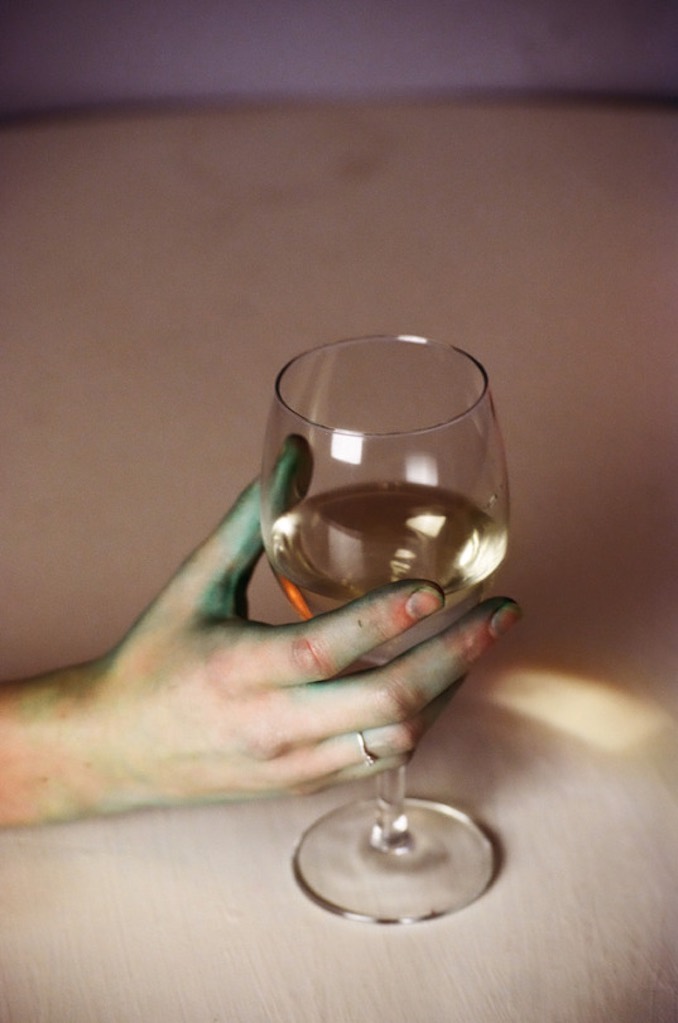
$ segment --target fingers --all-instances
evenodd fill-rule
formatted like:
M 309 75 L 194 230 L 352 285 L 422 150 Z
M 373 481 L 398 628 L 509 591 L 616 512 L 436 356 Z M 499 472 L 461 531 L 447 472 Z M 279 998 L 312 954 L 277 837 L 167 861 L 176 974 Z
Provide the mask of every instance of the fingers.
M 362 731 L 369 749 L 380 757 L 403 754 L 412 750 L 423 733 L 435 719 L 476 660 L 520 619 L 520 610 L 514 602 L 503 598 L 494 598 L 481 604 L 443 632 L 407 652 L 388 664 L 316 686 L 302 686 L 295 690 L 294 716 L 300 739 L 307 742 L 320 741 L 338 735 Z
M 271 647 L 267 658 L 274 673 L 270 680 L 279 685 L 297 685 L 329 679 L 339 674 L 382 643 L 399 635 L 419 621 L 440 609 L 444 601 L 441 591 L 432 583 L 414 580 L 406 580 L 380 588 L 342 608 L 309 621 L 269 632 L 268 640 Z
M 424 707 L 462 680 L 476 661 L 521 618 L 521 610 L 514 601 L 504 597 L 496 597 L 479 604 L 443 632 L 408 651 L 383 668 L 381 681 L 384 706 L 379 712 L 388 720 L 407 720 L 418 707 Z
M 467 676 L 463 675 L 456 679 L 441 693 L 412 717 L 403 721 L 398 721 L 379 727 L 364 728 L 362 732 L 366 746 L 379 762 L 386 758 L 397 756 L 403 758 L 410 758 L 419 742 L 449 704 Z
M 483 602 L 443 632 L 408 651 L 390 663 L 369 673 L 369 677 L 347 680 L 342 693 L 335 692 L 338 703 L 342 695 L 349 696 L 348 687 L 354 688 L 356 700 L 360 698 L 360 682 L 368 683 L 362 694 L 364 701 L 362 731 L 389 728 L 394 729 L 389 745 L 395 751 L 407 746 L 407 735 L 418 716 L 428 708 L 435 707 L 435 701 L 444 694 L 451 696 L 476 661 L 506 632 L 520 619 L 521 613 L 515 602 L 499 596 Z M 384 736 L 370 732 L 368 746 L 379 754 Z M 404 740 L 397 741 L 398 732 L 405 733 Z
M 334 737 L 320 744 L 293 748 L 277 759 L 258 764 L 253 774 L 257 779 L 257 790 L 264 792 L 289 793 L 302 794 L 312 792 L 334 784 L 361 778 L 399 766 L 409 760 L 409 754 L 380 758 L 374 765 L 368 766 L 361 752 L 357 734 L 353 733 Z
M 475 661 L 520 619 L 520 611 L 513 601 L 497 597 L 478 606 L 439 636 L 434 637 L 387 665 L 317 685 L 301 685 L 278 690 L 274 729 L 265 725 L 264 716 L 258 716 L 255 732 L 247 746 L 257 762 L 257 768 L 269 789 L 278 786 L 287 791 L 310 791 L 328 784 L 374 773 L 406 762 L 429 727 L 447 705 Z M 377 758 L 375 763 L 368 763 L 357 734 L 362 731 L 366 748 Z

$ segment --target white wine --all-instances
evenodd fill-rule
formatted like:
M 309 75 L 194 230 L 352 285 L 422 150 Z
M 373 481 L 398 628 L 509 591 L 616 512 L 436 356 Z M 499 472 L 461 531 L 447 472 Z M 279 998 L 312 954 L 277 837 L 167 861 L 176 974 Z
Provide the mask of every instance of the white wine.
M 498 567 L 506 552 L 506 527 L 462 495 L 431 486 L 411 483 L 380 482 L 360 484 L 328 491 L 304 500 L 274 522 L 268 555 L 283 590 L 298 613 L 305 618 L 337 607 L 384 583 L 405 578 L 420 578 L 435 581 L 448 595 L 466 591 L 489 577 Z

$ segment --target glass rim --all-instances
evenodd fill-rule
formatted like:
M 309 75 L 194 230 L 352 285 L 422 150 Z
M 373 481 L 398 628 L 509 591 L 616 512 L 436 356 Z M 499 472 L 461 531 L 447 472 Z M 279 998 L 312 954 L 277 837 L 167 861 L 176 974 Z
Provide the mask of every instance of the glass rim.
M 420 335 L 410 334 L 389 335 L 384 333 L 373 335 L 357 336 L 326 343 L 300 352 L 290 358 L 281 368 L 275 378 L 274 391 L 276 399 L 284 409 L 313 428 L 330 433 L 340 433 L 368 437 L 389 437 L 430 432 L 449 426 L 464 419 L 472 413 L 489 394 L 489 376 L 483 364 L 474 356 L 462 348 Z M 283 377 L 294 366 L 309 356 L 341 348 L 346 348 L 365 343 L 383 344 L 408 343 L 431 347 L 441 351 L 452 352 L 463 357 L 479 371 L 482 384 L 479 395 L 460 412 L 430 425 L 404 430 L 372 431 L 359 431 L 321 423 L 305 415 L 286 401 L 282 394 L 281 387 Z

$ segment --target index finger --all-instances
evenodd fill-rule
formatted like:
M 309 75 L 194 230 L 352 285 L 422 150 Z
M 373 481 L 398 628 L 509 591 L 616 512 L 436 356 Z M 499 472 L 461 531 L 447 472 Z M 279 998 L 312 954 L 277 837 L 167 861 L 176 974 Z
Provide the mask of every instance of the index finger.
M 300 688 L 300 698 L 296 708 L 306 708 L 307 738 L 318 740 L 345 733 L 364 732 L 369 749 L 382 746 L 381 730 L 388 726 L 416 722 L 417 716 L 427 712 L 443 694 L 451 694 L 478 658 L 520 618 L 520 608 L 511 600 L 502 596 L 484 601 L 437 635 L 413 647 L 390 662 L 322 685 Z
M 521 616 L 520 608 L 511 598 L 495 597 L 483 601 L 441 632 L 406 651 L 392 661 L 373 670 L 361 680 L 367 683 L 367 688 L 354 694 L 363 697 L 365 718 L 362 728 L 375 727 L 395 721 L 405 721 L 421 711 L 463 678 L 472 666 Z M 348 679 L 342 695 L 349 695 L 349 687 L 360 687 L 360 678 Z
M 310 621 L 269 629 L 264 641 L 269 646 L 266 659 L 269 665 L 268 682 L 277 685 L 298 685 L 329 679 L 341 673 L 382 643 L 399 635 L 443 606 L 444 596 L 435 584 L 421 580 L 403 580 L 377 589 L 337 610 L 320 615 Z M 262 655 L 262 636 L 257 635 L 258 651 Z

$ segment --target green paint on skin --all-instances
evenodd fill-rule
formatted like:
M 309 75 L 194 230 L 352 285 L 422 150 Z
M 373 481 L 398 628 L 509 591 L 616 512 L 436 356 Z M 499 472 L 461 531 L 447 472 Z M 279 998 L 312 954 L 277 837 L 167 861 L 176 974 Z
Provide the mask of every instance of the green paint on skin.
M 82 706 L 91 698 L 92 692 L 101 676 L 103 670 L 96 670 L 91 664 L 67 670 L 57 670 L 20 686 L 17 702 L 17 711 L 23 723 L 38 722 L 49 722 L 66 717 L 74 704 Z
M 221 621 L 234 615 L 245 617 L 247 612 L 246 591 L 253 571 L 263 550 L 259 520 L 259 484 L 252 484 L 240 497 L 220 528 L 224 541 L 224 565 L 220 567 L 220 574 L 207 588 L 200 601 L 200 611 L 204 621 L 209 622 Z
M 305 439 L 296 435 L 290 435 L 284 441 L 277 460 L 269 479 L 265 482 L 273 517 L 277 518 L 287 512 L 299 502 L 308 493 L 313 471 L 313 459 L 310 447 Z
M 222 524 L 221 530 L 225 539 L 224 565 L 220 576 L 207 589 L 201 601 L 201 613 L 206 622 L 218 622 L 233 616 L 247 617 L 246 592 L 253 572 L 263 550 L 259 513 L 260 489 L 258 481 L 244 491 Z M 275 518 L 292 508 L 307 492 L 312 473 L 312 455 L 307 442 L 301 437 L 290 435 L 284 442 L 279 456 L 267 485 L 271 494 L 271 503 Z

